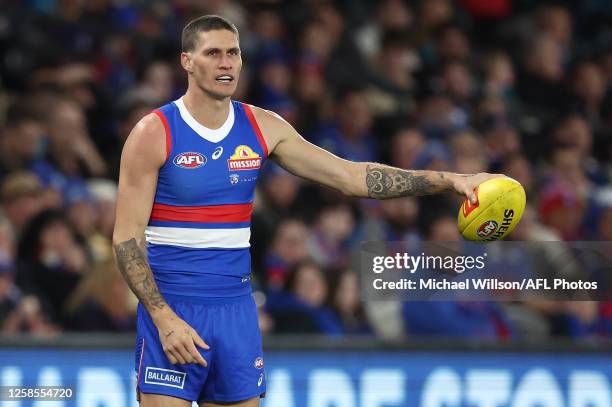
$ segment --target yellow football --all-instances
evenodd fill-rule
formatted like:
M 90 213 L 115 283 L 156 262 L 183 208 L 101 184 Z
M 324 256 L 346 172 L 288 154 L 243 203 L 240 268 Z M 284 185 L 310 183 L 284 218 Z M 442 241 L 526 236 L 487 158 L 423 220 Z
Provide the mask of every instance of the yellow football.
M 526 203 L 525 191 L 519 182 L 509 177 L 502 177 L 488 180 L 479 185 L 476 189 L 477 202 L 473 205 L 467 198 L 462 204 L 458 214 L 458 229 L 464 238 L 471 241 L 491 241 L 503 239 L 516 227 L 522 217 Z

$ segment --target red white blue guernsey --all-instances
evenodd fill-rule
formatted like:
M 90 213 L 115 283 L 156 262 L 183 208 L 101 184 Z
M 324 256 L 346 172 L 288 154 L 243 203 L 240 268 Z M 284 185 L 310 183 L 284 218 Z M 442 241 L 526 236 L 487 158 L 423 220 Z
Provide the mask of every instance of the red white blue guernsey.
M 166 133 L 167 158 L 159 173 L 157 189 L 149 222 L 145 232 L 148 260 L 160 290 L 164 294 L 204 297 L 234 297 L 250 293 L 250 226 L 255 187 L 260 170 L 268 154 L 266 145 L 249 105 L 231 101 L 227 120 L 219 129 L 211 130 L 197 123 L 180 99 L 153 111 L 163 122 Z

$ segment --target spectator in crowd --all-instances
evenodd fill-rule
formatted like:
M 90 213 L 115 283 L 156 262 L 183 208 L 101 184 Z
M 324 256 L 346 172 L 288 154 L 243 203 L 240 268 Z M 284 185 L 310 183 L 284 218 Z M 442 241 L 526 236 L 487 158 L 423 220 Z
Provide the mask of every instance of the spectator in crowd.
M 0 187 L 0 192 L 3 208 L 16 234 L 20 235 L 33 218 L 44 209 L 45 202 L 42 198 L 44 193 L 42 185 L 34 175 L 28 172 L 13 172 L 4 179 Z
M 331 302 L 331 306 L 342 323 L 343 331 L 347 334 L 359 335 L 368 334 L 372 335 L 372 330 L 367 319 L 363 305 L 360 296 L 359 277 L 357 273 L 350 269 L 344 269 L 331 274 L 335 279 L 330 286 Z
M 64 310 L 68 328 L 77 331 L 107 331 L 112 332 L 131 331 L 135 330 L 136 312 L 137 301 L 130 291 L 122 277 L 114 265 L 112 259 L 107 259 L 94 265 L 91 271 L 81 279 L 64 304 Z
M 310 261 L 304 261 L 294 266 L 290 273 L 285 286 L 285 290 L 268 294 L 267 310 L 275 319 L 275 333 L 318 333 L 332 336 L 341 335 L 343 331 L 342 324 L 331 308 L 327 307 L 327 300 L 329 293 L 329 286 L 324 270 L 318 265 Z
M 18 264 L 18 284 L 28 294 L 33 294 L 40 298 L 43 309 L 55 321 L 62 321 L 61 311 L 67 298 L 77 285 L 82 275 L 86 273 L 90 266 L 90 259 L 83 239 L 79 237 L 71 224 L 62 212 L 48 210 L 42 212 L 32 219 L 20 238 L 17 254 Z
M 492 340 L 508 340 L 512 335 L 512 328 L 502 308 L 494 302 L 458 301 L 431 301 L 427 302 L 415 301 L 405 302 L 402 311 L 408 335 L 417 336 L 454 337 L 465 337 Z M 430 212 L 431 219 L 424 221 L 424 234 L 427 240 L 436 241 L 459 241 L 460 237 L 456 225 L 456 215 L 438 209 Z
M 364 93 L 360 90 L 350 88 L 338 97 L 335 105 L 336 119 L 331 123 L 319 130 L 313 138 L 318 145 L 343 158 L 356 161 L 374 161 L 377 151 L 374 137 L 371 132 L 372 118 Z
M 302 221 L 295 219 L 286 219 L 279 224 L 274 235 L 270 249 L 265 259 L 265 265 L 266 279 L 268 287 L 272 289 L 279 289 L 285 285 L 291 269 L 297 264 L 307 259 L 308 254 L 307 247 L 308 230 L 306 225 Z

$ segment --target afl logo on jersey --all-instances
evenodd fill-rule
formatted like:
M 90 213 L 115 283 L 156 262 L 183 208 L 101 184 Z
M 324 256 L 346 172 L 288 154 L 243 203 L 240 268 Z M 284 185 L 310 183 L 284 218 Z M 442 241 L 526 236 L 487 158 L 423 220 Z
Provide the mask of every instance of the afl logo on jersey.
M 261 157 L 256 153 L 248 146 L 244 145 L 239 145 L 235 150 L 234 154 L 227 160 L 228 164 L 228 168 L 230 171 L 239 170 L 251 170 L 260 168 L 261 164 Z
M 199 153 L 195 152 L 185 152 L 175 156 L 173 161 L 176 166 L 187 169 L 193 169 L 198 168 L 206 164 L 207 160 L 205 156 Z

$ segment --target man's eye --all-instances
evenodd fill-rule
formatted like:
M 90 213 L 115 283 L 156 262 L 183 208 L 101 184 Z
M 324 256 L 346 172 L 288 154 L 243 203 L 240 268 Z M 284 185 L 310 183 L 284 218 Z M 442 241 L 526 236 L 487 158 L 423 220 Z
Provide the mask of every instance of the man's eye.
M 217 54 L 218 52 L 215 50 L 210 50 L 208 53 L 208 55 L 212 56 Z

